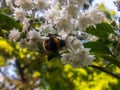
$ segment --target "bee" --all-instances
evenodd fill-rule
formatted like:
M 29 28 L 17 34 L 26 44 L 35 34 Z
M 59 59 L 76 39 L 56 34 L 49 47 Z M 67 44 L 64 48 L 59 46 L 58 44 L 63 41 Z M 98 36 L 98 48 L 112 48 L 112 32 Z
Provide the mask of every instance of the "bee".
M 47 39 L 42 42 L 42 46 L 45 52 L 47 52 L 49 54 L 55 54 L 59 52 L 65 45 L 65 41 L 57 37 L 55 37 L 51 35 L 49 35 L 49 39 Z
M 48 37 L 50 38 L 43 40 L 42 41 L 40 45 L 39 43 L 39 52 L 42 52 L 47 54 L 48 56 L 48 61 L 52 60 L 53 58 L 57 56 L 57 57 L 61 57 L 59 53 L 60 49 L 61 51 L 62 49 L 66 44 L 65 45 L 65 40 L 60 39 L 58 36 L 53 35 L 49 34 Z

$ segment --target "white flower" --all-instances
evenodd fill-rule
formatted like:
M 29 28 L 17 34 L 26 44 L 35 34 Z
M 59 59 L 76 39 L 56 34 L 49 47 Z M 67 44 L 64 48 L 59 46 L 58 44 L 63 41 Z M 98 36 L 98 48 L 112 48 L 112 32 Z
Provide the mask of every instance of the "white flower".
M 45 25 L 41 25 L 38 29 L 39 29 L 41 34 L 44 35 L 52 34 L 56 34 L 56 31 L 51 24 L 43 24 Z
M 86 14 L 84 12 L 82 13 L 81 14 L 78 19 L 77 21 L 76 19 L 75 26 L 75 27 L 80 29 L 81 30 L 85 30 L 88 26 L 92 24 L 92 22 L 91 17 L 90 17 Z
M 53 8 L 49 8 L 51 9 L 48 9 L 45 13 L 44 17 L 48 22 L 49 23 L 54 25 L 54 23 L 56 19 L 56 17 L 60 17 L 61 13 L 60 11 Z
M 70 17 L 69 18 L 64 9 L 58 10 L 54 8 L 51 8 L 49 9 L 45 12 L 45 16 L 44 17 L 48 22 L 49 23 L 53 25 L 54 27 L 55 25 L 55 27 L 58 31 L 58 33 L 62 31 L 63 30 L 69 34 L 70 33 L 74 30 L 74 26 L 73 28 L 74 24 L 74 20 Z
M 93 7 L 91 6 L 86 12 L 89 16 L 90 17 L 91 17 L 92 22 L 94 25 L 100 23 L 105 19 L 105 15 L 101 12 L 99 11 L 98 7 Z
M 81 8 L 83 8 L 84 3 L 85 4 L 89 5 L 89 0 L 69 0 L 69 4 L 73 5 L 77 5 Z
M 47 0 L 34 0 L 35 6 L 35 8 L 40 9 L 47 9 L 49 5 L 47 4 Z
M 17 20 L 23 21 L 26 15 L 26 12 L 21 8 L 14 8 L 14 12 L 13 17 Z
M 77 17 L 79 11 L 77 10 L 79 10 L 77 6 L 73 5 L 67 5 L 64 7 L 62 8 L 66 11 L 63 11 L 69 16 L 73 17 L 73 18 Z
M 58 30 L 59 31 L 63 30 L 67 32 L 68 34 L 72 32 L 73 31 L 73 27 L 72 23 L 67 17 L 63 16 L 59 17 L 56 17 L 56 18 L 55 22 L 54 22 Z
M 7 6 L 11 6 L 12 2 L 12 0 L 6 0 L 6 4 Z
M 58 35 L 61 36 L 61 39 L 64 40 L 67 38 L 68 34 L 68 32 L 67 34 L 64 30 L 60 30 L 62 31 L 58 32 Z
M 61 59 L 64 64 L 71 64 L 72 66 L 77 68 L 89 65 L 91 65 L 94 58 L 94 56 L 93 55 L 89 55 L 89 49 L 82 48 L 80 49 L 78 48 L 77 50 L 73 50 L 68 53 L 62 54 L 62 59 Z
M 83 48 L 83 45 L 80 41 L 80 39 L 79 41 L 76 37 L 70 36 L 66 38 L 66 45 L 68 50 L 77 50 L 79 47 L 79 49 Z
M 92 64 L 92 62 L 94 58 L 94 56 L 89 54 L 89 50 L 91 49 L 85 48 L 84 48 L 83 44 L 80 42 L 81 41 L 76 38 L 71 36 L 72 37 L 68 37 L 66 40 L 68 41 L 66 41 L 67 47 L 67 52 L 60 55 L 63 57 L 61 59 L 64 64 L 70 64 L 74 67 L 81 67 L 86 66 Z
M 34 7 L 33 0 L 15 0 L 15 5 L 20 6 L 22 8 L 26 10 L 30 10 Z
M 98 40 L 98 37 L 91 35 L 90 35 L 86 38 L 90 41 L 94 41 Z
M 27 34 L 27 39 L 32 40 L 41 38 L 40 37 L 40 33 L 34 30 L 30 30 Z
M 26 45 L 26 47 L 30 50 L 35 51 L 39 51 L 39 47 L 38 47 L 37 43 L 33 42 L 35 41 L 29 40 Z
M 89 9 L 84 12 L 81 12 L 81 14 L 78 18 L 78 20 L 76 20 L 75 25 L 75 27 L 80 29 L 81 30 L 85 30 L 88 26 L 93 25 L 95 28 L 96 24 L 97 24 L 102 22 L 105 18 L 104 14 L 103 13 L 99 11 L 97 7 L 90 7 Z
M 20 39 L 21 34 L 22 33 L 18 31 L 20 30 L 13 28 L 13 30 L 11 30 L 9 35 L 9 39 L 13 40 L 15 42 Z
M 13 2 L 12 4 L 13 0 L 6 0 L 6 5 L 10 7 L 12 10 L 13 8 Z
M 23 32 L 29 31 L 28 30 L 28 28 L 30 24 L 29 21 L 29 19 L 25 18 L 24 19 L 22 23 L 23 25 Z

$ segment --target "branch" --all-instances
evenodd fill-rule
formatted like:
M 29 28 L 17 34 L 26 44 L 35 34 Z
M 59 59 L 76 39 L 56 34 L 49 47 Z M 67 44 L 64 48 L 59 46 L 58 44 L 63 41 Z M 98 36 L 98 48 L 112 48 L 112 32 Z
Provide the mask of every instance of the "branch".
M 20 75 L 21 79 L 23 83 L 27 81 L 26 80 L 24 76 L 25 76 L 24 73 L 24 69 L 22 68 L 20 63 L 19 60 L 16 59 L 15 63 L 16 61 L 16 66 Z
M 118 79 L 120 79 L 120 75 L 115 74 L 106 70 L 105 69 L 105 68 L 99 66 L 93 65 L 88 65 L 91 67 L 95 68 L 108 74 Z

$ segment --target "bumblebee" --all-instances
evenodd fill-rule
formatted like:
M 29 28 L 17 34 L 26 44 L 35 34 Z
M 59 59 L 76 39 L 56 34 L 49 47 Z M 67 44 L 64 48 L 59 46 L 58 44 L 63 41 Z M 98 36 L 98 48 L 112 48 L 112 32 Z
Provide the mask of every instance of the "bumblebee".
M 42 46 L 45 52 L 46 52 L 50 54 L 55 54 L 59 52 L 65 45 L 65 41 L 57 37 L 52 37 L 54 36 L 49 35 L 49 39 L 45 40 L 42 42 Z

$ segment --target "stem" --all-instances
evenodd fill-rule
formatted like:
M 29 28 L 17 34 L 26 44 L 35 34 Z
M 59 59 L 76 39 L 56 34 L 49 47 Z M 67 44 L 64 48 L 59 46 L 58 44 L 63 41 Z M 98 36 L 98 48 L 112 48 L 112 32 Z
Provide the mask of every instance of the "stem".
M 113 63 L 109 62 L 104 68 L 106 69 L 107 68 Z
M 116 57 L 118 54 L 117 50 L 120 46 L 120 41 L 119 41 L 116 46 L 114 50 L 114 53 L 113 57 Z
M 115 74 L 106 70 L 105 68 L 94 65 L 88 65 L 91 67 L 95 68 L 108 74 L 118 79 L 120 79 L 120 75 Z

